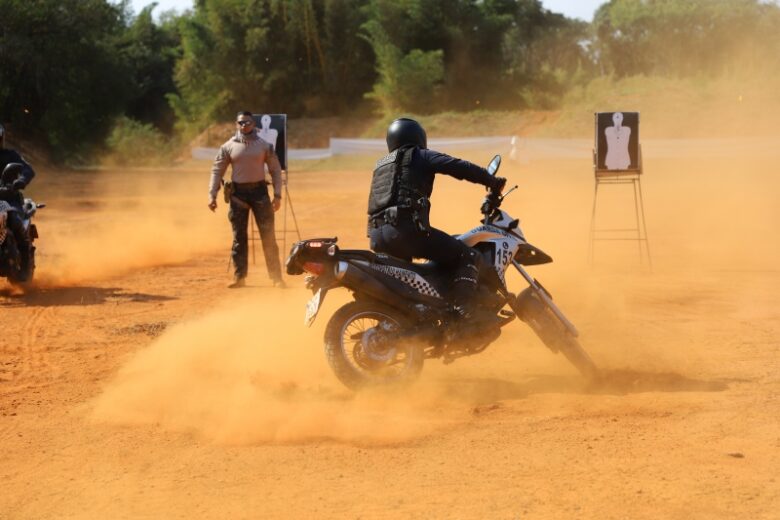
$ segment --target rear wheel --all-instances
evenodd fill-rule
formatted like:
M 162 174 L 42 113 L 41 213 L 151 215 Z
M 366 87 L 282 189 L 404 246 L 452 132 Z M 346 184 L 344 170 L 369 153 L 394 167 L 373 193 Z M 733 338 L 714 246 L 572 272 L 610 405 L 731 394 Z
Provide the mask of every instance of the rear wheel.
M 580 344 L 576 337 L 567 329 L 541 299 L 529 288 L 518 296 L 517 301 L 520 316 L 532 329 L 548 348 L 555 352 L 561 352 L 578 370 L 584 377 L 593 378 L 598 376 L 599 372 L 598 368 L 589 355 Z
M 397 333 L 410 324 L 408 319 L 399 312 L 389 307 L 376 302 L 357 301 L 349 303 L 338 309 L 328 322 L 325 333 L 325 350 L 328 361 L 337 378 L 350 389 L 358 390 L 366 387 L 408 383 L 417 378 L 423 366 L 424 356 L 422 346 L 396 340 Z

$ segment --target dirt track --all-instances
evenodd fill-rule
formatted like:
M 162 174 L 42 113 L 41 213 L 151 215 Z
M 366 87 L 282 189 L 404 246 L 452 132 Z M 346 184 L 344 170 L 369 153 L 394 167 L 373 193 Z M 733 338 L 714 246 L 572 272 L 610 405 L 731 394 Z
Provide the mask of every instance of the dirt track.
M 639 267 L 635 247 L 622 244 L 600 245 L 595 270 L 585 266 L 592 186 L 588 161 L 540 162 L 501 170 L 522 188 L 504 206 L 521 220 L 528 239 L 554 257 L 556 263 L 531 269 L 581 330 L 583 344 L 610 373 L 603 386 L 587 387 L 561 357 L 550 354 L 522 324 L 514 324 L 482 355 L 444 367 L 435 361 L 426 366 L 421 382 L 402 394 L 351 395 L 331 376 L 320 347 L 325 322 L 347 295 L 331 294 L 313 329 L 302 329 L 303 305 L 309 295 L 297 278 L 287 290 L 271 289 L 260 261 L 250 269 L 250 288 L 237 292 L 225 289 L 229 234 L 223 206 L 212 216 L 205 207 L 206 165 L 199 171 L 86 173 L 40 179 L 30 194 L 51 204 L 40 215 L 40 287 L 22 295 L 0 286 L 0 480 L 0 518 L 703 518 L 776 518 L 780 504 L 780 401 L 780 292 L 779 187 L 776 162 L 745 157 L 728 160 L 658 161 L 649 166 L 644 185 L 654 271 Z M 369 174 L 364 171 L 298 173 L 290 184 L 304 235 L 338 235 L 343 244 L 365 248 L 363 210 Z M 441 178 L 434 200 L 434 222 L 450 232 L 464 231 L 476 221 L 480 188 Z M 616 195 L 604 199 L 605 219 L 616 219 L 624 208 Z

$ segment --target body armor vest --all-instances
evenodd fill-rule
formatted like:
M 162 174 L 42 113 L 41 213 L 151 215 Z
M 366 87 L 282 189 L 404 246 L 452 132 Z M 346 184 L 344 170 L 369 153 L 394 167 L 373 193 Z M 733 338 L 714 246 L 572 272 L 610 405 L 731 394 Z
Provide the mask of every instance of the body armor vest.
M 373 173 L 368 205 L 368 215 L 374 215 L 393 206 L 411 206 L 421 197 L 425 198 L 425 194 L 415 188 L 409 165 L 415 148 L 414 146 L 405 146 L 397 149 L 379 160 Z

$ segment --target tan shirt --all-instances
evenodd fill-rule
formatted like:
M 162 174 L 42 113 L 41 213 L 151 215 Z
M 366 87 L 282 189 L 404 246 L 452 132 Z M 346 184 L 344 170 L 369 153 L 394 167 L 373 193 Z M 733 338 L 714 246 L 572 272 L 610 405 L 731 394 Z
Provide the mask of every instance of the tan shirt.
M 265 180 L 265 172 L 264 165 L 267 165 L 272 177 L 275 197 L 281 197 L 282 187 L 281 167 L 278 159 L 271 145 L 259 138 L 257 129 L 246 137 L 239 132 L 221 146 L 215 158 L 211 173 L 209 191 L 210 199 L 215 200 L 221 186 L 221 182 L 229 164 L 232 165 L 231 182 L 244 183 L 261 182 Z

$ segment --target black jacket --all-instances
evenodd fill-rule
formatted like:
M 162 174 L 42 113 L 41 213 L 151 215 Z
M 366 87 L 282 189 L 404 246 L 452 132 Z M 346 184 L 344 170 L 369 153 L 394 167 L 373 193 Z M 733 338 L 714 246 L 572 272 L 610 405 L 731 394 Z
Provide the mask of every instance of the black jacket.
M 452 157 L 446 154 L 427 149 L 416 148 L 413 152 L 409 168 L 416 190 L 428 197 L 432 194 L 435 175 L 439 173 L 449 175 L 460 180 L 465 180 L 490 187 L 493 178 L 489 174 L 486 169 L 470 162 Z

